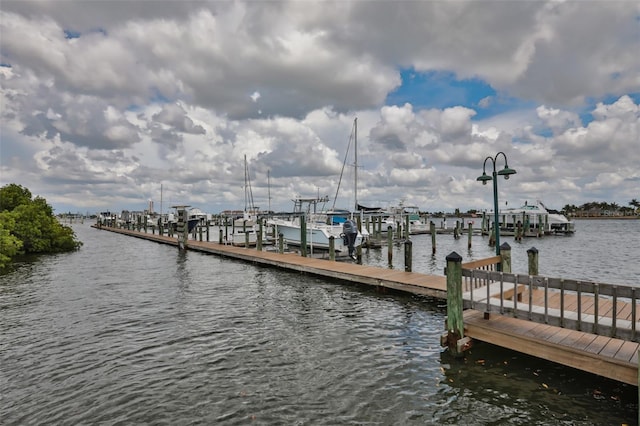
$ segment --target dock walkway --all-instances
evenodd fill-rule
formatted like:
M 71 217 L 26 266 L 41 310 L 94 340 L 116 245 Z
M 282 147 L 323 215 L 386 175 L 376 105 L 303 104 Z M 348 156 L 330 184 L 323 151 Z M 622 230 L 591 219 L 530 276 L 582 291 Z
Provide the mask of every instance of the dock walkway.
M 465 335 L 479 340 L 633 385 L 638 385 L 638 357 L 639 343 L 613 338 L 546 324 L 542 324 L 493 312 L 486 320 L 484 312 L 474 309 L 466 309 L 464 313 Z M 443 299 L 447 298 L 446 277 L 343 262 L 337 262 L 300 256 L 292 253 L 281 254 L 273 251 L 259 251 L 254 248 L 237 247 L 211 242 L 188 240 L 188 249 L 303 273 L 311 274 L 323 277 L 396 290 Z M 174 246 L 178 246 L 177 238 L 103 226 L 101 229 Z

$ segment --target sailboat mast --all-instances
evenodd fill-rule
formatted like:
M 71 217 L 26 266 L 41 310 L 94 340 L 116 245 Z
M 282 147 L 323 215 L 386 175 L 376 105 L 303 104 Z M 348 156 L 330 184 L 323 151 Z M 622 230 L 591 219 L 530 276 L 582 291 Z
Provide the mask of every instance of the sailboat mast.
M 245 199 L 244 208 L 245 213 L 247 212 L 248 208 L 248 188 L 247 184 L 248 180 L 248 173 L 247 164 L 246 153 L 244 156 L 244 195 Z
M 357 139 L 357 116 L 354 120 L 354 189 L 355 207 L 355 211 L 358 211 L 358 172 Z
M 271 209 L 271 201 L 270 184 L 270 169 L 268 169 L 268 210 L 270 213 Z

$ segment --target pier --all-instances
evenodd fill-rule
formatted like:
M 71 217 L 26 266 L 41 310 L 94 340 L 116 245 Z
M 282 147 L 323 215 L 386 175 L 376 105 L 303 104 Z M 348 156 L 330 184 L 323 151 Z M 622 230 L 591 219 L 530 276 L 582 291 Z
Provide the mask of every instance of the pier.
M 635 386 L 638 386 L 638 352 L 640 345 L 636 331 L 638 301 L 635 288 L 578 282 L 574 280 L 556 280 L 525 274 L 510 274 L 510 259 L 494 258 L 462 265 L 461 260 L 449 262 L 451 255 L 447 257 L 447 276 L 438 276 L 406 271 L 305 257 L 292 253 L 282 253 L 195 240 L 186 240 L 186 249 L 328 278 L 371 286 L 381 290 L 389 289 L 447 300 L 448 308 L 447 328 L 442 341 L 455 354 L 461 354 L 473 344 L 473 340 L 483 341 Z M 105 226 L 93 226 L 97 228 L 178 247 L 178 238 Z M 502 272 L 496 271 L 498 262 L 503 262 Z

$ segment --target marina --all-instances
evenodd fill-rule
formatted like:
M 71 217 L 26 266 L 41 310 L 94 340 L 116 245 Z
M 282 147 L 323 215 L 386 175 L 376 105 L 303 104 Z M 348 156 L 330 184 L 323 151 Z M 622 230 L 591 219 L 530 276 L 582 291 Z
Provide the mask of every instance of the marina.
M 181 252 L 171 245 L 151 243 L 147 240 L 90 228 L 89 220 L 71 224 L 85 244 L 79 252 L 31 260 L 19 266 L 12 275 L 0 276 L 1 329 L 5 330 L 0 371 L 5 379 L 0 415 L 7 424 L 55 422 L 89 423 L 123 417 L 137 423 L 194 422 L 229 424 L 296 422 L 308 424 L 362 423 L 387 424 L 476 424 L 522 422 L 529 424 L 636 424 L 638 388 L 496 346 L 477 343 L 458 360 L 439 346 L 447 311 L 440 299 L 403 292 L 384 293 L 369 285 L 341 285 L 335 280 L 191 250 Z M 629 236 L 638 234 L 637 221 L 578 221 L 575 236 L 536 239 L 542 273 L 551 276 L 589 277 L 601 282 L 635 281 L 638 255 Z M 467 240 L 438 234 L 438 252 L 431 256 L 430 235 L 413 236 L 414 270 L 427 275 L 443 275 L 446 255 L 456 250 L 467 262 L 492 256 L 485 237 L 474 235 L 473 248 L 467 251 Z M 402 272 L 402 246 L 393 245 L 394 268 L 389 269 L 386 249 L 363 250 L 363 264 L 381 267 L 389 274 Z M 512 246 L 513 269 L 526 271 L 526 251 L 530 246 L 507 239 Z M 597 255 L 617 249 L 615 257 Z
M 521 276 L 522 284 L 529 282 L 528 291 L 529 302 L 520 302 L 520 310 L 528 314 L 528 321 L 517 318 L 518 300 L 522 295 L 515 296 L 518 287 L 525 289 L 516 275 L 512 279 L 514 284 L 508 292 L 503 288 L 504 274 L 489 278 L 486 271 L 478 269 L 484 284 L 478 287 L 475 273 L 476 264 L 478 268 L 501 263 L 495 256 L 487 263 L 468 263 L 465 269 L 469 270 L 470 283 L 465 284 L 470 291 L 469 296 L 460 299 L 459 308 L 465 303 L 471 308 L 480 301 L 484 301 L 485 319 L 490 319 L 492 311 L 488 301 L 497 297 L 500 304 L 500 314 L 505 314 L 504 309 L 505 300 L 511 303 L 510 320 L 472 322 L 473 326 L 467 329 L 460 328 L 456 336 L 451 337 L 451 326 L 448 339 L 443 337 L 443 344 L 448 345 L 452 352 L 461 354 L 460 342 L 464 336 L 484 341 L 546 359 L 629 384 L 638 386 L 638 337 L 636 333 L 638 298 L 633 287 L 629 287 L 628 295 L 620 286 L 616 286 L 612 305 L 598 313 L 598 304 L 591 303 L 591 322 L 601 323 L 605 331 L 599 332 L 596 325 L 593 333 L 585 333 L 581 320 L 588 321 L 583 315 L 580 303 L 565 312 L 565 293 L 560 291 L 561 301 L 554 300 L 549 305 L 548 294 L 544 292 L 544 301 L 533 303 L 534 288 L 529 275 Z M 377 288 L 397 290 L 446 300 L 450 304 L 452 291 L 449 283 L 452 266 L 447 264 L 447 276 L 430 275 L 341 262 L 333 262 L 301 256 L 234 247 L 223 244 L 198 241 L 188 241 L 189 249 L 344 281 L 373 286 Z M 115 228 L 101 228 L 111 231 L 173 245 L 178 245 L 177 239 Z M 536 323 L 531 321 L 533 309 L 544 309 L 543 322 L 547 335 L 538 330 L 536 335 L 529 333 Z M 472 321 L 479 317 L 470 310 L 456 314 L 462 324 L 462 317 Z M 603 340 L 598 337 L 615 335 L 616 329 L 629 330 L 617 338 Z M 555 327 L 548 317 L 554 317 L 553 311 L 559 311 L 562 317 Z M 571 328 L 564 318 L 570 319 L 577 315 L 579 323 Z M 605 285 L 601 284 L 594 297 L 599 298 L 598 291 L 607 296 Z M 577 286 L 577 300 L 582 301 L 581 289 Z M 618 293 L 621 301 L 629 299 L 620 306 L 616 305 Z M 581 348 L 576 346 L 577 339 L 587 343 Z M 473 293 L 474 286 L 481 299 L 477 300 Z M 500 279 L 500 290 L 494 287 Z M 471 344 L 467 338 L 462 344 Z M 451 310 L 448 314 L 450 320 L 453 316 Z M 461 295 L 462 290 L 455 290 Z M 557 339 L 559 333 L 563 338 Z

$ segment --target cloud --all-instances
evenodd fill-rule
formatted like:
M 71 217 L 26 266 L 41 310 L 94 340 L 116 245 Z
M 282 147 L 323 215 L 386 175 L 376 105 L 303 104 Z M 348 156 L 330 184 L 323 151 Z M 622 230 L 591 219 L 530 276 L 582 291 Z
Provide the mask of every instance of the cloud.
M 132 204 L 155 197 L 163 183 L 166 197 L 213 211 L 236 207 L 242 200 L 244 155 L 249 159 L 255 197 L 267 201 L 269 179 L 273 204 L 287 209 L 294 194 L 313 196 L 319 192 L 333 195 L 342 172 L 341 197 L 352 197 L 354 151 L 353 120 L 358 116 L 359 194 L 360 200 L 390 204 L 405 199 L 424 207 L 478 208 L 489 205 L 491 196 L 478 191 L 476 179 L 486 158 L 503 151 L 518 174 L 501 187 L 501 195 L 514 202 L 539 197 L 551 205 L 593 200 L 588 197 L 637 199 L 640 129 L 639 113 L 640 41 L 637 36 L 638 5 L 631 2 L 338 2 L 239 2 L 132 2 L 68 2 L 4 2 L 0 13 L 1 183 L 16 181 L 66 207 L 96 204 L 133 208 Z M 461 95 L 435 101 L 418 92 L 391 105 L 389 95 L 403 93 L 402 69 L 413 73 L 452 75 L 449 89 L 455 91 L 471 80 L 495 94 L 473 93 L 468 102 Z

